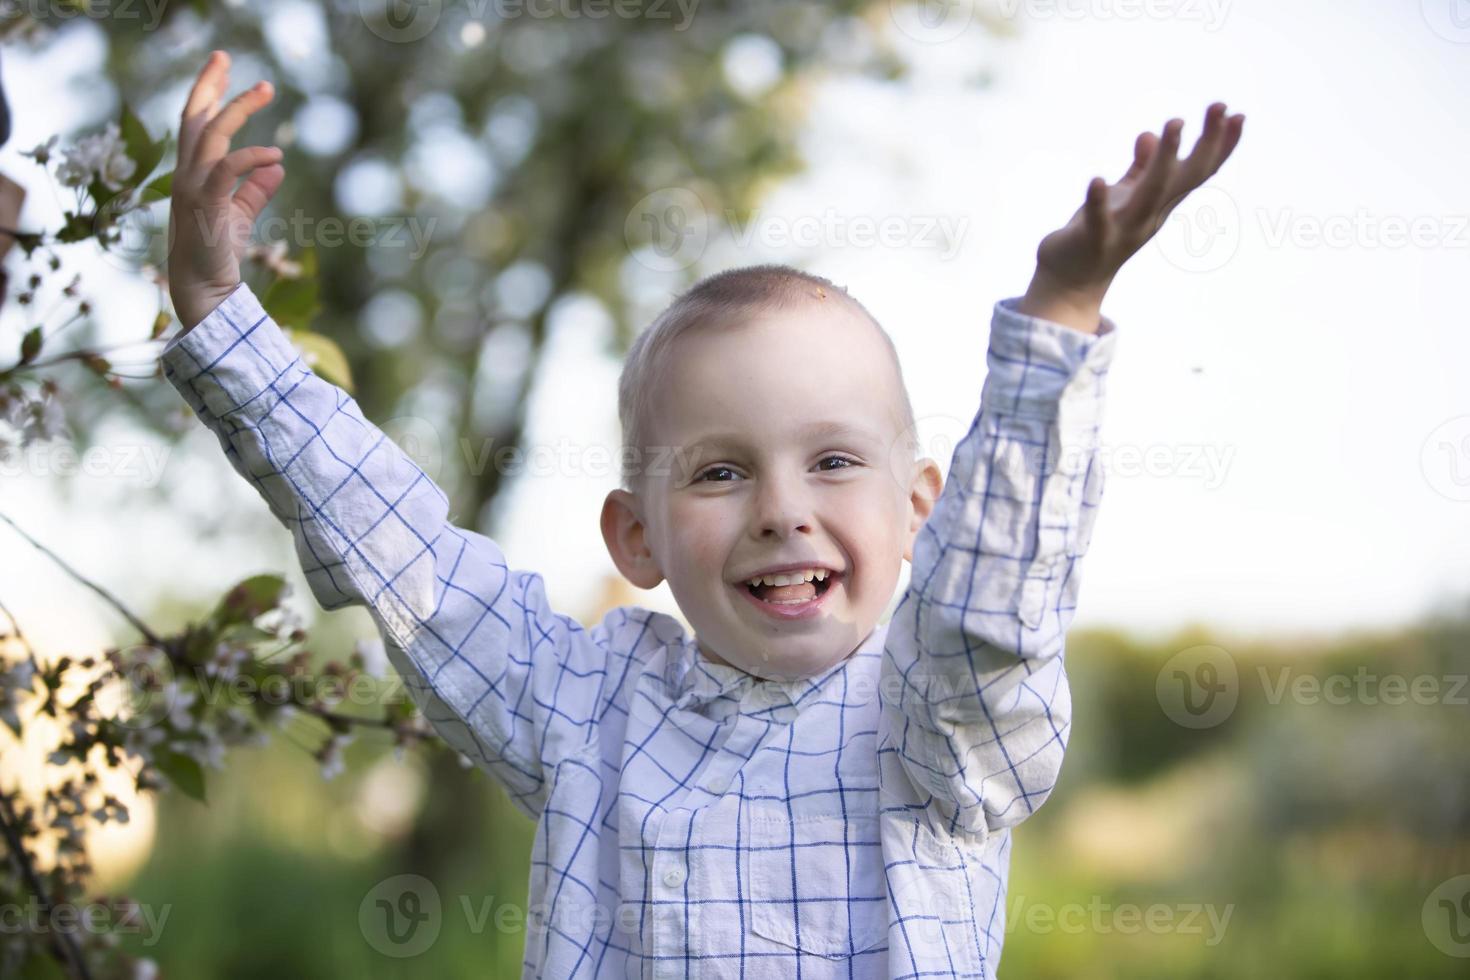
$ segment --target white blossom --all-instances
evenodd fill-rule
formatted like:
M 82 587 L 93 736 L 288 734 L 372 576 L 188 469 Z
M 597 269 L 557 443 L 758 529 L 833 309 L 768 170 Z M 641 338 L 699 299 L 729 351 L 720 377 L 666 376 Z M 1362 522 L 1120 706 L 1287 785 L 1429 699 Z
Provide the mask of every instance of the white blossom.
M 91 134 L 80 139 L 72 146 L 62 149 L 63 159 L 57 170 L 57 177 L 64 186 L 87 187 L 94 179 L 99 180 L 110 190 L 121 190 L 125 181 L 136 171 L 136 162 L 126 155 L 117 122 L 109 122 L 101 133 Z
M 364 671 L 373 677 L 381 678 L 386 675 L 388 664 L 385 647 L 381 638 L 359 639 L 354 646 L 354 652 L 361 658 Z
M 333 736 L 325 743 L 318 756 L 321 767 L 322 778 L 329 781 L 345 769 L 345 762 L 342 750 L 345 740 L 343 736 Z
M 171 682 L 174 689 L 169 712 L 169 720 L 175 728 L 185 732 L 194 726 L 194 719 L 189 709 L 197 699 L 196 691 L 179 689 L 176 682 Z
M 224 769 L 225 753 L 225 745 L 219 738 L 207 738 L 202 741 L 190 742 L 189 747 L 189 754 L 199 762 L 204 765 L 216 770 Z
M 302 273 L 302 268 L 299 262 L 286 259 L 287 245 L 285 239 L 278 239 L 267 245 L 259 244 L 250 246 L 247 250 L 247 258 L 259 261 L 282 279 L 297 279 Z
M 149 754 L 152 747 L 162 742 L 167 737 L 161 729 L 154 727 L 142 729 L 129 729 L 124 736 L 123 745 L 124 750 L 130 754 L 139 757 L 145 757 Z

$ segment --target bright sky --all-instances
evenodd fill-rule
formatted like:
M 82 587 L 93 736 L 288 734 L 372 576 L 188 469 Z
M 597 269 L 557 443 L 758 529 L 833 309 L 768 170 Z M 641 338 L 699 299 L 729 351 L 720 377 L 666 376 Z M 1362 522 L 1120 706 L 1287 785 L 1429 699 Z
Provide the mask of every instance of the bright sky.
M 811 171 L 771 196 L 743 249 L 716 235 L 700 270 L 772 259 L 802 263 L 848 286 L 894 334 L 923 433 L 938 447 L 966 428 L 978 404 L 991 304 L 1025 289 L 1039 238 L 1071 216 L 1091 175 L 1120 176 L 1138 132 L 1182 115 L 1191 146 L 1206 104 L 1218 98 L 1249 117 L 1237 156 L 1121 275 L 1104 309 L 1120 329 L 1103 430 L 1111 472 L 1084 576 L 1077 623 L 1155 632 L 1198 621 L 1232 633 L 1322 631 L 1403 621 L 1465 593 L 1470 571 L 1470 402 L 1462 376 L 1470 357 L 1464 289 L 1470 269 L 1470 203 L 1464 194 L 1470 135 L 1462 116 L 1470 84 L 1470 5 L 1461 0 L 1284 4 L 1263 0 L 995 0 L 991 9 L 1014 12 L 1020 36 L 913 44 L 921 71 L 905 88 L 834 84 L 821 89 L 806 138 Z M 213 438 L 200 429 L 167 464 L 178 507 L 209 514 L 222 498 L 245 510 L 240 525 L 209 541 L 123 481 L 76 477 L 74 503 L 41 478 L 7 477 L 0 498 L 4 511 L 140 604 L 162 587 L 204 595 L 246 575 L 294 562 L 286 534 L 256 535 L 264 503 L 229 471 Z M 587 607 L 613 569 L 596 528 L 601 499 L 614 481 L 562 473 L 520 480 L 504 496 L 492 527 L 514 564 L 543 572 L 552 601 L 569 611 Z M 561 317 L 533 402 L 530 444 L 615 444 L 615 364 L 599 353 L 607 326 L 594 315 Z M 28 95 L 0 168 L 29 178 L 32 164 L 16 156 L 67 115 L 67 89 L 38 81 L 46 67 L 6 51 L 6 88 Z M 0 563 L 0 597 L 27 618 L 93 604 L 0 531 L 5 553 L 21 560 Z M 132 335 L 152 316 L 150 291 L 133 288 L 110 302 L 117 329 Z M 890 249 L 861 242 L 860 220 L 898 221 L 905 239 Z M 826 224 L 818 248 L 762 247 L 781 232 Z M 50 616 L 45 632 L 74 644 L 96 638 L 75 617 Z M 638 601 L 675 612 L 666 586 Z M 995 81 L 982 91 L 961 84 L 982 67 Z

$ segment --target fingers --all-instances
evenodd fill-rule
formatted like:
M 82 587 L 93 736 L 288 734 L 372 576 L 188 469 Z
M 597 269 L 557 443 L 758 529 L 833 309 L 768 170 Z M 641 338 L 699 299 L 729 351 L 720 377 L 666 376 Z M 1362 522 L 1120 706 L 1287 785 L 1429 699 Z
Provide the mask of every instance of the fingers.
M 196 173 L 211 168 L 227 154 L 232 137 L 239 131 L 249 116 L 269 102 L 273 96 L 273 89 L 269 82 L 262 81 L 236 96 L 225 107 L 206 122 L 200 131 L 190 165 Z
M 1220 153 L 1220 158 L 1215 167 L 1217 171 L 1225 160 L 1229 158 L 1238 144 L 1242 134 L 1245 121 L 1244 113 L 1228 118 L 1226 126 L 1227 131 L 1224 145 Z
M 1207 109 L 1203 130 L 1193 150 L 1180 167 L 1179 176 L 1179 190 L 1191 190 L 1201 184 L 1218 169 L 1223 160 L 1222 152 L 1227 138 L 1226 105 L 1222 102 L 1216 102 Z
M 1171 179 L 1178 165 L 1177 155 L 1183 123 L 1181 119 L 1175 118 L 1166 123 L 1162 136 L 1139 180 L 1137 188 L 1125 208 L 1125 220 L 1130 224 L 1147 225 L 1146 218 L 1160 208 L 1171 185 Z
M 1118 183 L 1137 180 L 1144 171 L 1158 144 L 1158 137 L 1151 132 L 1145 132 L 1140 134 L 1136 141 L 1134 158 L 1129 168 Z
M 1094 244 L 1100 246 L 1107 237 L 1108 227 L 1108 185 L 1102 177 L 1095 177 L 1089 184 L 1083 208 L 1086 221 L 1087 232 Z
M 282 152 L 278 147 L 249 146 L 233 151 L 218 161 L 210 170 L 202 188 L 206 199 L 218 199 L 228 196 L 235 185 L 235 181 L 247 171 L 277 163 L 281 158 Z
M 199 131 L 218 111 L 218 101 L 227 87 L 230 59 L 226 52 L 217 49 L 210 55 L 191 89 L 182 112 L 179 134 L 178 167 L 184 167 L 191 161 Z

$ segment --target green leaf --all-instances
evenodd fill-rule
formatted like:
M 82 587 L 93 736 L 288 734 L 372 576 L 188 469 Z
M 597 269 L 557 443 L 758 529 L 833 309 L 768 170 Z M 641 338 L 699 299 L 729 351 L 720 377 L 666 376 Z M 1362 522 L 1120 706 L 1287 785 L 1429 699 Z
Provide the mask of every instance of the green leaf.
M 234 624 L 220 631 L 219 638 L 250 644 L 258 643 L 275 639 L 277 635 L 252 624 Z
M 279 575 L 263 574 L 246 579 L 231 588 L 210 616 L 216 628 L 251 622 L 265 612 L 278 606 L 286 591 L 286 581 Z
M 33 952 L 21 965 L 19 973 L 19 980 L 68 980 L 68 975 L 59 962 L 50 956 L 39 952 Z
M 313 372 L 324 379 L 341 387 L 349 393 L 353 393 L 353 383 L 347 358 L 335 341 L 325 335 L 309 331 L 287 329 L 286 334 Z
M 102 213 L 103 207 L 120 193 L 127 193 L 112 190 L 99 179 L 93 179 L 87 188 L 87 193 L 95 204 L 94 214 L 88 217 L 89 222 L 95 222 L 96 215 Z
M 275 278 L 267 289 L 262 304 L 267 314 L 281 326 L 306 330 L 319 309 L 319 296 L 316 253 L 314 247 L 306 247 L 295 260 L 301 265 L 301 275 L 295 279 Z
M 36 326 L 27 331 L 22 340 L 20 357 L 22 364 L 31 362 L 40 352 L 42 345 L 42 330 L 40 326 Z
M 156 142 L 151 139 L 142 123 L 128 106 L 124 104 L 119 125 L 123 142 L 127 155 L 136 162 L 136 168 L 132 176 L 126 183 L 130 187 L 134 187 L 143 182 L 157 166 L 164 153 L 164 144 L 162 140 Z
M 197 761 L 191 757 L 178 752 L 164 751 L 156 754 L 154 760 L 155 767 L 177 788 L 192 798 L 205 803 L 205 778 L 203 770 Z
M 318 311 L 316 280 L 277 278 L 267 289 L 262 305 L 266 312 L 281 326 L 305 329 Z
M 82 241 L 93 236 L 96 230 L 94 216 L 64 212 L 66 220 L 62 228 L 56 233 L 56 241 L 60 243 L 68 243 Z
M 43 235 L 39 233 L 27 233 L 21 232 L 16 235 L 17 242 L 24 252 L 25 256 L 29 259 L 36 248 L 39 247 L 43 240 Z
M 160 311 L 157 315 L 151 329 L 150 335 L 150 339 L 158 339 L 164 332 L 172 322 L 172 318 L 166 312 Z
M 174 171 L 169 171 L 155 178 L 148 183 L 145 188 L 145 197 L 148 192 L 154 192 L 166 198 L 171 196 L 171 187 Z

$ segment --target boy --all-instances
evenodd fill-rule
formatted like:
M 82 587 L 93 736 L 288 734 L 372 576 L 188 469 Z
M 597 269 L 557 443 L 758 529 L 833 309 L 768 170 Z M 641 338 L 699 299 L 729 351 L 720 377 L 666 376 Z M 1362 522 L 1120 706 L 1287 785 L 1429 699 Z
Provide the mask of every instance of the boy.
M 254 221 L 284 177 L 275 148 L 228 149 L 231 136 L 272 94 L 262 83 L 220 108 L 229 59 L 215 51 L 186 102 L 173 188 L 171 294 L 186 331 L 164 350 L 165 373 L 292 532 L 313 593 L 324 608 L 366 604 L 392 660 L 441 736 L 497 778 L 536 824 L 525 977 L 993 977 L 1000 958 L 1011 828 L 1045 800 L 1059 771 L 1071 719 L 1062 649 L 1103 478 L 1094 461 L 1104 376 L 1113 354 L 1114 325 L 1100 316 L 1101 299 L 1119 266 L 1153 234 L 1176 202 L 1215 172 L 1237 143 L 1244 120 L 1213 104 L 1193 154 L 1179 161 L 1180 119 L 1138 138 L 1133 165 L 1115 186 L 1095 178 L 1077 215 L 1040 245 L 1037 273 L 1025 296 L 996 306 L 979 416 L 955 451 L 947 488 L 933 459 L 916 460 L 912 414 L 891 342 L 858 302 L 822 278 L 777 266 L 737 270 L 704 280 L 678 299 L 630 350 L 618 396 L 628 471 L 603 506 L 602 535 L 620 572 L 642 589 L 667 581 L 694 634 L 669 615 L 619 607 L 590 630 L 548 608 L 539 575 L 511 569 L 495 541 L 448 523 L 446 496 L 365 418 L 348 394 L 310 373 L 240 279 L 237 263 Z M 913 579 L 889 624 L 879 625 L 906 557 Z

